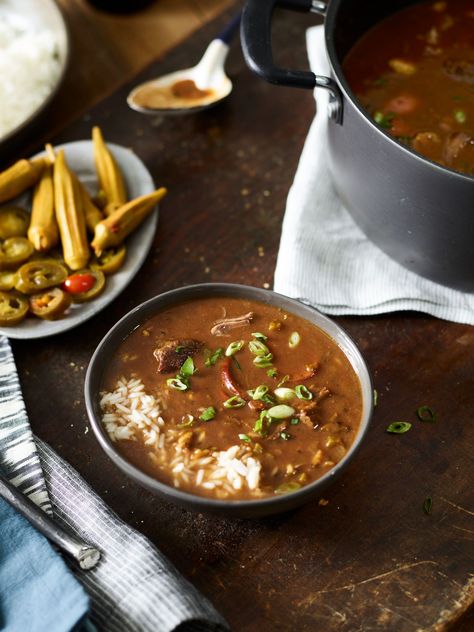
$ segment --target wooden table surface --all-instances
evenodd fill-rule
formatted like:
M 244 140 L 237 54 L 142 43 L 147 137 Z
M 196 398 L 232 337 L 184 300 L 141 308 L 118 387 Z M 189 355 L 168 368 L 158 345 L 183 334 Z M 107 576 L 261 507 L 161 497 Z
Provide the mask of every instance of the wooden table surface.
M 157 293 L 190 283 L 224 281 L 271 287 L 285 201 L 314 109 L 312 94 L 270 87 L 249 73 L 236 46 L 231 54 L 228 67 L 235 86 L 232 98 L 217 108 L 189 118 L 143 117 L 127 109 L 124 98 L 129 87 L 120 88 L 60 132 L 54 142 L 88 138 L 92 124 L 100 124 L 108 140 L 133 147 L 152 172 L 157 185 L 165 184 L 171 192 L 161 207 L 159 226 L 150 255 L 136 281 L 99 316 L 72 331 L 50 339 L 12 343 L 33 430 L 69 461 L 124 520 L 147 535 L 226 617 L 234 630 L 362 631 L 385 630 L 396 632 L 472 630 L 474 499 L 472 477 L 474 386 L 474 328 L 411 313 L 400 313 L 368 318 L 337 318 L 359 344 L 372 371 L 380 398 L 367 439 L 345 475 L 325 493 L 326 505 L 317 500 L 292 513 L 257 521 L 231 521 L 202 514 L 193 514 L 166 503 L 132 483 L 110 463 L 89 430 L 82 393 L 85 368 L 96 345 L 111 326 L 132 307 Z M 305 65 L 304 30 L 315 18 L 292 15 L 276 19 L 275 40 L 280 59 L 293 67 Z M 230 12 L 221 16 L 143 72 L 140 79 L 185 66 L 198 55 Z M 439 415 L 436 424 L 420 423 L 413 414 L 420 404 L 430 404 Z M 412 431 L 400 437 L 384 433 L 388 423 L 401 419 L 413 422 Z M 421 507 L 426 496 L 433 497 L 433 512 L 427 516 Z M 91 104 L 100 95 L 100 86 L 87 97 Z

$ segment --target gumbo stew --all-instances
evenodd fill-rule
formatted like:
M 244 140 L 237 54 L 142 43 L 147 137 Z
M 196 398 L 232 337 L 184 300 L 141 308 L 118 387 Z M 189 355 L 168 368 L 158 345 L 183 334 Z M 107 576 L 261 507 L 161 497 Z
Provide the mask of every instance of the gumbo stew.
M 334 341 L 313 324 L 293 314 L 263 303 L 235 298 L 205 298 L 179 304 L 159 312 L 131 333 L 120 346 L 104 377 L 101 395 L 102 423 L 124 457 L 141 470 L 165 483 L 202 496 L 232 500 L 258 498 L 293 491 L 321 477 L 344 457 L 356 437 L 362 414 L 362 396 L 359 380 L 347 357 Z
M 364 107 L 373 117 L 376 122 L 398 140 L 424 156 L 442 165 L 463 173 L 474 175 L 474 0 L 447 0 L 416 4 L 395 13 L 373 27 L 352 48 L 343 63 L 343 70 L 349 84 Z

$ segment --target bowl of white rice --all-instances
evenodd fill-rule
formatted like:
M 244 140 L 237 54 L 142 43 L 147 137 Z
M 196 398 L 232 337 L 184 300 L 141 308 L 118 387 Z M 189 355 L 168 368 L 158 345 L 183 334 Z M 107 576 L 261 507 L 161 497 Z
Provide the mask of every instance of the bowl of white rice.
M 65 23 L 59 8 L 53 0 L 0 0 L 0 144 L 4 144 L 33 121 L 45 107 L 58 89 L 64 75 L 68 58 L 68 37 Z

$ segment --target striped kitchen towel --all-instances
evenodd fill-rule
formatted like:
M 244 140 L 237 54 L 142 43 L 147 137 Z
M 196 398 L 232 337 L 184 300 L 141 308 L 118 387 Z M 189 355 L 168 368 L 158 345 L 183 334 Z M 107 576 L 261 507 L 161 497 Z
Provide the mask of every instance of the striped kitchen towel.
M 93 491 L 74 469 L 65 462 L 47 445 L 32 434 L 22 396 L 16 368 L 8 339 L 0 335 L 0 466 L 10 480 L 60 524 L 100 550 L 102 554 L 101 562 L 93 570 L 83 571 L 71 562 L 70 568 L 89 594 L 92 605 L 91 620 L 99 630 L 123 632 L 170 632 L 179 627 L 180 632 L 200 632 L 228 630 L 227 624 L 204 597 L 176 571 L 170 563 L 144 536 L 121 521 Z
M 341 203 L 333 187 L 327 163 L 326 129 L 327 125 L 327 92 L 317 89 L 317 113 L 309 131 L 291 190 L 288 196 L 274 282 L 275 291 L 301 300 L 328 314 L 337 315 L 347 314 L 364 315 L 378 314 L 402 310 L 416 310 L 447 320 L 474 325 L 474 294 L 468 294 L 439 285 L 406 269 L 391 259 L 367 238 Z M 327 75 L 329 70 L 325 49 L 323 26 L 316 26 L 307 31 L 307 45 L 311 69 L 318 74 Z

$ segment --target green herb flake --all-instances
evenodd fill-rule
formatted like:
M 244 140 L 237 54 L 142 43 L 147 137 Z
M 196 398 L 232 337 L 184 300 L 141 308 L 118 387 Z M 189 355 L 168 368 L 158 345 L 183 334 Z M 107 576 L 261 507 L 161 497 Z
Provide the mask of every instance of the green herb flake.
M 185 391 L 189 388 L 189 384 L 187 379 L 179 375 L 174 378 L 167 379 L 166 383 L 169 388 L 180 391 Z
M 399 421 L 400 422 L 394 422 L 389 425 L 386 430 L 386 432 L 394 434 L 403 434 L 409 431 L 412 426 L 412 424 L 407 422 L 403 422 Z
M 296 395 L 299 399 L 306 400 L 312 400 L 313 396 L 312 392 L 305 386 L 303 385 L 297 385 L 294 390 Z
M 218 348 L 206 358 L 205 362 L 205 366 L 208 367 L 214 366 L 219 359 L 224 356 L 224 351 L 222 348 Z
M 293 492 L 299 490 L 301 487 L 301 485 L 295 481 L 292 482 L 284 483 L 278 486 L 275 490 L 275 494 L 288 493 Z
M 181 367 L 179 372 L 180 376 L 185 377 L 190 377 L 196 373 L 197 369 L 195 368 L 193 360 L 191 356 L 189 356 L 185 361 Z
M 391 112 L 388 112 L 385 114 L 379 111 L 376 111 L 373 116 L 375 122 L 383 128 L 386 129 L 390 129 L 392 126 L 392 122 L 395 117 L 395 113 Z
M 256 339 L 260 341 L 265 341 L 269 338 L 267 336 L 260 332 L 253 332 L 251 335 Z
M 185 350 L 185 346 L 183 345 L 178 345 L 175 349 L 175 351 L 176 353 L 180 353 L 184 348 Z
M 295 418 L 297 417 L 293 418 L 292 418 L 290 422 L 291 425 L 298 425 L 300 422 L 299 418 Z
M 289 433 L 282 431 L 279 435 L 281 439 L 285 440 L 286 441 L 290 440 L 293 437 Z
M 223 404 L 224 408 L 228 409 L 239 408 L 243 407 L 246 403 L 244 399 L 237 395 L 234 396 L 226 400 Z
M 431 496 L 429 496 L 424 500 L 423 505 L 423 510 L 425 514 L 430 515 L 432 512 L 433 501 Z
M 199 418 L 201 420 L 206 422 L 211 420 L 216 416 L 216 412 L 215 407 L 211 406 L 209 407 L 203 411 Z
M 418 419 L 423 422 L 435 422 L 437 418 L 435 412 L 428 406 L 424 405 L 424 406 L 419 407 L 416 412 Z
M 267 376 L 272 378 L 276 378 L 277 376 L 277 371 L 275 368 L 271 368 L 267 370 Z
M 242 370 L 241 366 L 235 355 L 231 357 L 232 360 L 236 366 L 240 371 Z
M 252 439 L 246 434 L 238 434 L 238 438 L 242 441 L 247 443 L 251 443 L 252 441 Z
M 456 121 L 460 124 L 464 124 L 467 120 L 467 116 L 465 111 L 463 110 L 455 110 L 454 113 L 454 117 Z

